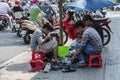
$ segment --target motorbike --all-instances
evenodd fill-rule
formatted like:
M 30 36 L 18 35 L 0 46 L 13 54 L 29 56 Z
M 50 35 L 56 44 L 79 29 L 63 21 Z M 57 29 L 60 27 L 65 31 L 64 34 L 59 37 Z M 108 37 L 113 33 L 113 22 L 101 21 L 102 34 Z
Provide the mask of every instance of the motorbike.
M 22 17 L 19 17 L 15 18 L 15 23 L 12 29 L 13 32 L 17 32 L 17 35 L 20 37 L 22 37 L 21 32 L 22 28 L 21 25 L 24 19 L 25 20 L 29 20 L 28 16 L 27 15 L 26 17 L 24 12 L 20 12 L 21 16 Z
M 23 20 L 23 23 L 21 25 L 22 27 L 21 34 L 23 38 L 24 43 L 26 44 L 30 44 L 30 40 L 33 33 L 37 28 L 38 26 L 39 25 L 35 22 L 34 22 L 27 20 Z
M 110 18 L 107 18 L 101 21 L 104 21 L 99 24 L 102 28 L 103 32 L 103 46 L 107 45 L 110 41 L 111 39 L 111 34 L 109 33 L 113 33 L 109 25 L 109 23 L 112 21 L 108 19 Z
M 19 28 L 21 25 L 20 26 L 21 22 L 21 19 L 19 18 L 15 18 L 14 24 L 15 23 L 12 29 L 13 32 L 17 32 Z
M 94 20 L 93 22 L 93 26 L 98 32 L 102 40 L 103 44 L 103 46 L 107 45 L 109 42 L 111 38 L 110 33 L 111 32 L 112 34 L 111 28 L 110 30 L 109 23 L 112 21 L 108 19 L 110 18 L 106 18 L 104 19 Z M 63 41 L 64 45 L 68 40 L 68 37 L 72 39 L 73 41 L 76 37 L 76 30 L 70 22 L 71 19 L 74 13 L 75 12 L 71 12 L 68 14 L 67 15 L 64 19 L 63 22 Z M 59 25 L 61 24 L 57 23 L 52 26 L 57 27 L 56 30 L 57 31 L 59 31 L 59 27 L 56 26 L 61 26 Z
M 6 16 L 2 15 L 0 15 L 0 30 L 3 30 L 7 28 L 8 26 L 8 18 Z

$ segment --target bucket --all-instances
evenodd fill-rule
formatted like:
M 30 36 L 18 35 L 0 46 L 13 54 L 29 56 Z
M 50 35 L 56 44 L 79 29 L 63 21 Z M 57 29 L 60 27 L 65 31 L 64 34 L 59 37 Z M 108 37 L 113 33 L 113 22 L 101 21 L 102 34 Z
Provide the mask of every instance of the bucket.
M 68 55 L 69 55 L 69 47 L 67 46 L 58 46 L 58 56 L 60 57 L 64 57 Z

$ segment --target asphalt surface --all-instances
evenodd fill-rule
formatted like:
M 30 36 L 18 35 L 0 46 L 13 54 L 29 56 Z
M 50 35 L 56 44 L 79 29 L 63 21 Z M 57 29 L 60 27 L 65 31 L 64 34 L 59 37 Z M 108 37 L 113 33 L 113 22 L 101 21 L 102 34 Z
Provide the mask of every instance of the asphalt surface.
M 16 34 L 16 33 L 11 32 L 11 31 L 9 28 L 8 30 L 0 31 L 0 64 L 14 57 L 27 50 L 29 46 L 30 45 L 25 45 L 22 38 L 18 37 Z

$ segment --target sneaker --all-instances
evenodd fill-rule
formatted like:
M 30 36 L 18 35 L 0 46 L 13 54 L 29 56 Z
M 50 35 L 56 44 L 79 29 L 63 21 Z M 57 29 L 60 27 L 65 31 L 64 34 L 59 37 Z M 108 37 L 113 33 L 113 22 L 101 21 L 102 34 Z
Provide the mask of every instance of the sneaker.
M 51 64 L 49 63 L 48 62 L 45 66 L 44 70 L 43 71 L 44 73 L 48 73 L 49 72 L 51 68 Z

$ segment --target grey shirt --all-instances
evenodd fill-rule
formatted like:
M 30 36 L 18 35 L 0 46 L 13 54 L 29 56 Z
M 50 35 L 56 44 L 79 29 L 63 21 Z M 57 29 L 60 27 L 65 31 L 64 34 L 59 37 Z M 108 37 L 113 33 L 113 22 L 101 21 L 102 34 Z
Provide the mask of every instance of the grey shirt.
M 43 34 L 41 29 L 37 29 L 33 34 L 31 38 L 30 45 L 32 51 L 36 51 L 36 50 L 39 44 L 40 45 L 41 44 L 43 39 L 43 35 L 41 34 Z

